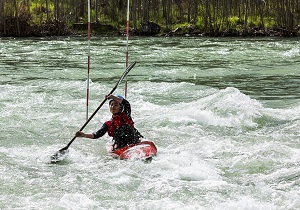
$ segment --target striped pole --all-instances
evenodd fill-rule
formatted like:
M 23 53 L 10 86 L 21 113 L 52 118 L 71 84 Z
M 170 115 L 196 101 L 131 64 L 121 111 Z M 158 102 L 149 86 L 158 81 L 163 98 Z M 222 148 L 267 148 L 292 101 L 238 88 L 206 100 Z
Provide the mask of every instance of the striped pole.
M 130 4 L 130 0 L 128 0 L 127 5 L 127 14 L 126 29 L 126 69 L 128 66 L 128 57 L 129 55 L 128 50 L 129 46 L 128 48 L 129 43 L 128 45 L 129 37 L 129 12 Z M 127 77 L 126 75 L 125 86 L 125 99 L 127 96 L 127 90 L 128 86 Z
M 88 114 L 89 98 L 89 89 L 90 73 L 90 0 L 88 0 L 88 64 L 87 81 L 87 85 L 86 102 L 86 121 L 88 118 Z

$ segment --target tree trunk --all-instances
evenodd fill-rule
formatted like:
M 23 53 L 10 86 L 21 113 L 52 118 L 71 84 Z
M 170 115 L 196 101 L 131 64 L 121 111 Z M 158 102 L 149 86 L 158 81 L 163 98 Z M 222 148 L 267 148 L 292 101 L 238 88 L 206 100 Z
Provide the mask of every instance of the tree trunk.
M 0 0 L 0 13 L 2 14 L 1 16 L 1 20 L 3 27 L 3 34 L 6 35 L 6 23 L 5 19 L 6 21 L 5 8 L 5 4 L 4 0 Z
M 17 27 L 17 34 L 20 35 L 20 29 L 19 20 L 18 7 L 17 2 L 18 1 L 14 0 L 14 5 L 16 13 L 15 14 L 16 21 Z
M 248 16 L 249 4 L 248 0 L 246 0 L 245 3 L 246 4 L 245 7 L 245 11 L 244 12 L 245 16 L 243 17 L 245 17 L 244 24 L 244 34 L 247 35 L 248 33 L 248 28 L 247 30 L 248 24 Z
M 187 22 L 190 23 L 191 21 L 191 11 L 193 6 L 192 3 L 193 5 L 192 0 L 189 0 L 188 3 L 187 14 L 188 18 L 187 16 Z
M 60 19 L 59 15 L 60 17 L 59 13 L 60 14 L 59 4 L 59 0 L 55 0 L 54 5 L 54 12 L 55 20 L 59 20 Z
M 148 0 L 143 0 L 142 6 L 143 10 L 143 16 L 142 14 L 143 19 L 142 21 L 143 23 L 147 23 L 149 20 L 149 4 Z
M 192 9 L 192 23 L 195 24 L 197 23 L 198 19 L 198 12 L 199 0 L 194 0 L 194 5 L 191 5 Z
M 264 1 L 260 1 L 257 6 L 258 8 L 260 18 L 261 24 L 261 26 L 260 26 L 263 30 L 264 32 L 265 30 L 264 17 L 264 13 L 265 3 Z
M 98 0 L 95 0 L 95 22 L 98 23 L 99 22 L 98 13 L 99 13 L 98 8 Z
M 183 15 L 184 11 L 182 5 L 182 1 L 180 0 L 175 0 L 175 4 L 177 5 L 177 9 L 178 13 L 177 14 L 177 18 L 176 18 L 180 23 L 183 22 L 183 17 L 184 13 Z
M 212 30 L 211 23 L 212 25 L 211 20 L 210 4 L 210 0 L 206 0 L 205 3 L 205 14 L 204 23 L 205 31 L 210 33 Z
M 292 8 L 293 8 L 291 4 L 293 3 L 289 1 L 291 0 L 286 0 L 285 6 L 286 8 L 286 29 L 289 31 L 291 31 L 293 28 L 294 23 L 293 18 Z
M 49 5 L 48 0 L 46 0 L 46 14 L 47 22 L 49 22 Z
M 167 28 L 169 28 L 169 25 L 171 21 L 171 17 L 170 19 L 172 11 L 172 9 L 171 4 L 172 6 L 172 0 L 167 0 L 167 25 L 168 23 Z
M 80 7 L 78 8 L 80 8 L 79 12 L 79 16 L 82 17 L 84 17 L 85 13 L 85 6 L 86 0 L 81 0 L 80 3 Z
M 133 29 L 135 29 L 136 31 L 137 27 L 137 0 L 133 0 L 132 3 L 133 11 L 132 9 L 133 15 Z

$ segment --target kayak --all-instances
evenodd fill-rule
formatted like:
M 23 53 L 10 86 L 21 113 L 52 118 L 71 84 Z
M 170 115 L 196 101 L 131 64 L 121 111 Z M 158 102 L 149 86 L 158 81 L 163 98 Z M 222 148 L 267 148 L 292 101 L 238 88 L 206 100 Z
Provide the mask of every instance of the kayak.
M 121 159 L 138 160 L 151 160 L 153 156 L 155 156 L 157 152 L 157 149 L 155 145 L 152 141 L 144 141 L 137 143 L 128 145 L 110 152 L 110 153 L 113 157 Z

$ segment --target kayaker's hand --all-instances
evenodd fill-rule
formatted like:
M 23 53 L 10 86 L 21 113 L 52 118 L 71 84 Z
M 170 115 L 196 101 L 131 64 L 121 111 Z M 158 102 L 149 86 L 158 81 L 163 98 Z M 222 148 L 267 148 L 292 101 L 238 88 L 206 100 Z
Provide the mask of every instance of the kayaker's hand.
M 84 137 L 84 133 L 80 131 L 77 131 L 75 135 L 77 137 Z
M 110 95 L 106 95 L 105 98 L 109 100 L 110 99 L 112 99 L 112 94 L 108 94 Z

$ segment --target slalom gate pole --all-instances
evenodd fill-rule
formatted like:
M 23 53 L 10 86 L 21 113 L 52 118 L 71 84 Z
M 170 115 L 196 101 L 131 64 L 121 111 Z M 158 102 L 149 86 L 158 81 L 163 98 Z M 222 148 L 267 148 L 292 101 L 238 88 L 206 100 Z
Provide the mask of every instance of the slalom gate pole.
M 128 48 L 129 42 L 128 44 L 129 40 L 129 12 L 130 4 L 130 0 L 128 0 L 127 3 L 127 14 L 126 29 L 126 69 L 128 66 L 128 61 L 129 63 L 128 58 L 129 54 L 128 50 L 129 52 L 129 46 Z M 125 98 L 127 97 L 127 93 L 128 85 L 127 77 L 126 75 L 125 84 L 125 95 L 124 93 Z
M 90 0 L 88 0 L 88 62 L 87 79 L 87 83 L 86 100 L 86 121 L 88 118 L 88 114 L 89 98 L 89 91 L 90 75 Z

